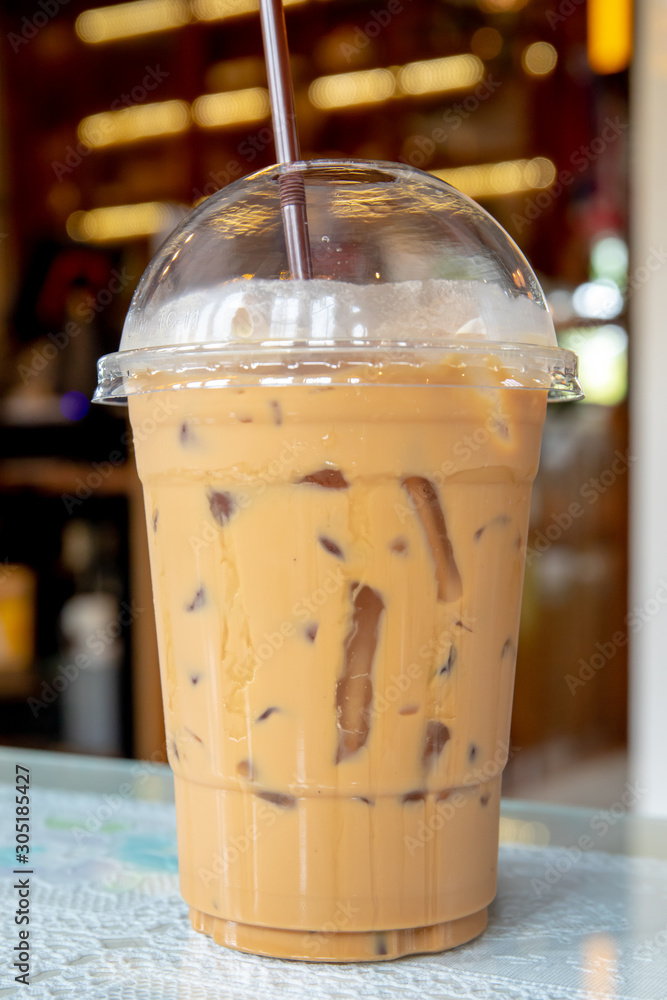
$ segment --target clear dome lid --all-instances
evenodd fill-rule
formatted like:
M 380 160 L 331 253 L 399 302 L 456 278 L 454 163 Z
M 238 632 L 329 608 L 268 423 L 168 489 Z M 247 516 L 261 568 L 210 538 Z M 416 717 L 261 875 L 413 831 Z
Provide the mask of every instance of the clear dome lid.
M 512 369 L 517 385 L 548 389 L 550 399 L 581 398 L 575 355 L 558 347 L 552 319 L 537 278 L 520 250 L 497 222 L 477 204 L 438 178 L 402 164 L 345 160 L 324 160 L 270 167 L 233 183 L 205 200 L 169 236 L 141 278 L 127 315 L 119 351 L 100 360 L 96 401 L 124 402 L 130 393 L 196 384 L 217 385 L 256 381 L 260 371 L 290 370 L 289 381 L 304 380 L 313 366 L 366 366 L 389 360 L 410 364 L 456 354 L 460 365 L 495 358 L 499 367 Z M 282 172 L 298 170 L 304 177 L 313 280 L 290 280 L 278 183 Z

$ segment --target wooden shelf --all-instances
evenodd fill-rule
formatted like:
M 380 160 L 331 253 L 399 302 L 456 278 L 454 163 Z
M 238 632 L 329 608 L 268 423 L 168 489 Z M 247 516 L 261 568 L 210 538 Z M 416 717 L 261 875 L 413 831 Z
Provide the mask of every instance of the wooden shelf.
M 96 472 L 95 464 L 55 458 L 14 458 L 0 461 L 0 489 L 33 489 L 39 492 L 50 494 L 76 493 L 82 483 L 87 484 Z M 105 475 L 98 473 L 94 482 L 101 478 L 99 485 L 90 487 L 96 495 L 109 495 L 128 494 L 135 486 L 133 470 L 128 462 L 112 467 L 109 462 L 96 464 L 110 466 Z

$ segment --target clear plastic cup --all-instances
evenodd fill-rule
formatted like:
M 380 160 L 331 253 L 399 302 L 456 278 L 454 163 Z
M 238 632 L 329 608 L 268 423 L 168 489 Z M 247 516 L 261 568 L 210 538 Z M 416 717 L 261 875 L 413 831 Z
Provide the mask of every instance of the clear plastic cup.
M 454 947 L 482 932 L 496 888 L 501 773 L 506 764 L 529 508 L 547 401 L 580 397 L 574 354 L 559 348 L 541 289 L 525 258 L 496 222 L 475 203 L 428 174 L 396 164 L 317 160 L 295 166 L 304 173 L 314 281 L 289 281 L 277 180 L 286 167 L 271 167 L 232 185 L 202 203 L 165 242 L 142 278 L 126 320 L 120 352 L 100 360 L 97 400 L 128 403 L 145 497 L 169 758 L 175 776 L 181 888 L 194 926 L 224 945 L 267 955 L 326 961 L 375 960 Z

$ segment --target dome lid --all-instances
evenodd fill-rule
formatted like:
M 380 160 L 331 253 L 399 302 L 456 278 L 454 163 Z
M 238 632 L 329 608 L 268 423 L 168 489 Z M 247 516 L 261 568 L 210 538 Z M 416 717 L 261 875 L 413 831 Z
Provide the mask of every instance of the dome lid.
M 492 352 L 507 366 L 539 373 L 530 384 L 549 388 L 551 398 L 580 398 L 574 354 L 558 348 L 552 319 L 537 278 L 519 248 L 487 212 L 445 182 L 402 164 L 345 160 L 322 160 L 270 167 L 229 185 L 200 204 L 167 239 L 143 275 L 128 311 L 119 352 L 101 359 L 96 400 L 123 401 L 129 393 L 154 390 L 156 382 L 145 377 L 157 371 L 178 373 L 180 386 L 202 371 L 221 370 L 238 383 L 259 365 L 296 364 L 305 357 L 336 365 L 363 360 L 368 366 L 381 350 L 385 359 L 400 351 L 404 360 L 455 352 L 464 359 Z M 280 205 L 279 176 L 297 168 L 304 177 L 314 280 L 290 280 Z

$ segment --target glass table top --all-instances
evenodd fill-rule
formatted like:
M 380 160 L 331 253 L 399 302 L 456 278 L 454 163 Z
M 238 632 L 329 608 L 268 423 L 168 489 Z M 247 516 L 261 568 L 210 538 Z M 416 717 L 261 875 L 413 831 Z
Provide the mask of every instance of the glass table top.
M 20 885 L 29 878 L 30 996 L 98 1000 L 189 1000 L 195 998 L 311 997 L 386 1000 L 403 997 L 474 1000 L 665 1000 L 667 987 L 667 822 L 633 815 L 632 808 L 642 789 L 629 785 L 610 809 L 593 811 L 509 800 L 502 804 L 498 894 L 490 910 L 489 928 L 479 939 L 449 952 L 382 963 L 331 965 L 265 959 L 224 949 L 191 929 L 178 889 L 173 781 L 170 769 L 162 762 L 115 760 L 0 748 L 0 947 L 4 949 L 0 985 L 0 998 L 22 995 L 21 971 L 10 968 L 22 941 Z M 29 773 L 30 851 L 22 862 L 16 854 L 15 784 Z

